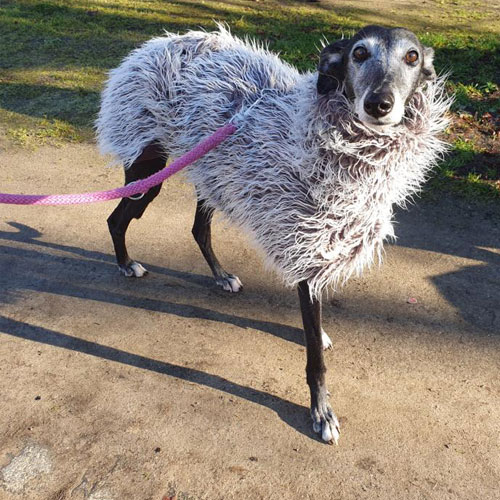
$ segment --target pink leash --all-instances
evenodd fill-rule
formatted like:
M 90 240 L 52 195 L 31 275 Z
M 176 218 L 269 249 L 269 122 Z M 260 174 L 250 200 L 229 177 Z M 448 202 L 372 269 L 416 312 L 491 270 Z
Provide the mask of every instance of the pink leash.
M 200 143 L 193 149 L 167 166 L 163 169 L 147 178 L 129 184 L 125 186 L 105 191 L 76 194 L 34 195 L 12 194 L 0 193 L 0 204 L 33 205 L 65 205 L 90 203 L 110 200 L 120 198 L 131 197 L 140 193 L 144 194 L 153 187 L 161 183 L 166 179 L 200 158 L 217 146 L 238 129 L 234 123 L 228 123 L 219 129 L 212 135 Z

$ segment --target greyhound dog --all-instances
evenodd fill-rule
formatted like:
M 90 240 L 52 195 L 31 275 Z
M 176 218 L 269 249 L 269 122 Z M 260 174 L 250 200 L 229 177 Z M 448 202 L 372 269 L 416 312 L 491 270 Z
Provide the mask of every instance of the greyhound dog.
M 223 269 L 211 246 L 211 220 L 216 208 L 252 235 L 272 266 L 282 275 L 286 285 L 298 287 L 307 351 L 306 379 L 310 389 L 313 428 L 325 442 L 338 442 L 340 425 L 329 403 L 323 350 L 332 344 L 321 326 L 321 293 L 325 287 L 341 284 L 354 272 L 359 272 L 380 250 L 384 239 L 392 234 L 392 207 L 417 190 L 428 171 L 445 147 L 436 136 L 444 127 L 447 104 L 433 66 L 433 49 L 423 46 L 413 33 L 405 29 L 367 26 L 350 38 L 341 39 L 322 48 L 317 72 L 302 74 L 271 53 L 253 43 L 239 40 L 223 28 L 214 33 L 192 32 L 153 39 L 129 55 L 112 73 L 103 94 L 97 129 L 101 150 L 113 154 L 125 165 L 125 184 L 150 176 L 165 166 L 168 157 L 178 157 L 240 112 L 245 112 L 241 130 L 186 170 L 189 179 L 196 185 L 198 200 L 192 233 L 219 287 L 233 293 L 242 290 L 241 280 Z M 108 220 L 119 269 L 126 277 L 141 277 L 148 271 L 129 257 L 124 239 L 131 219 L 139 219 L 161 188 L 159 184 L 141 197 L 122 199 Z

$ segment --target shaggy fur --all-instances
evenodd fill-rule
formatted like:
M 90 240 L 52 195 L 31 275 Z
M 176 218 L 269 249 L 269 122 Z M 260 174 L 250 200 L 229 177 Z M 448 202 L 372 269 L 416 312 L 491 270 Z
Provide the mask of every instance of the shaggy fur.
M 279 271 L 288 286 L 308 279 L 312 296 L 318 297 L 325 288 L 337 286 L 354 273 L 358 273 L 381 252 L 383 240 L 392 234 L 393 203 L 400 204 L 419 188 L 429 170 L 447 147 L 436 137 L 447 125 L 445 115 L 450 103 L 443 90 L 443 80 L 437 80 L 418 90 L 412 98 L 402 123 L 385 132 L 369 129 L 354 116 L 351 105 L 340 91 L 318 96 L 316 88 L 317 74 L 301 74 L 276 56 L 250 42 L 243 42 L 222 29 L 215 33 L 196 32 L 153 39 L 129 55 L 118 68 L 112 71 L 102 98 L 102 107 L 97 123 L 99 142 L 102 152 L 111 154 L 129 167 L 149 143 L 159 142 L 169 156 L 180 156 L 229 120 L 237 119 L 239 131 L 186 170 L 202 199 L 249 232 L 266 255 L 268 263 Z

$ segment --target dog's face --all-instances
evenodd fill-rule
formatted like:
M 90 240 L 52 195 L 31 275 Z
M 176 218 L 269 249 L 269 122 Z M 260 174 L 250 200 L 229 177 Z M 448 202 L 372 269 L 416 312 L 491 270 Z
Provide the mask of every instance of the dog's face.
M 433 62 L 434 52 L 432 48 L 424 47 L 413 33 L 403 28 L 394 28 L 390 29 L 374 25 L 363 28 L 353 38 L 339 40 L 325 47 L 321 52 L 317 88 L 319 94 L 325 94 L 332 90 L 336 90 L 343 85 L 347 96 L 353 104 L 354 111 L 360 120 L 366 124 L 374 126 L 385 126 L 399 124 L 403 117 L 406 105 L 418 86 L 427 80 L 436 78 Z

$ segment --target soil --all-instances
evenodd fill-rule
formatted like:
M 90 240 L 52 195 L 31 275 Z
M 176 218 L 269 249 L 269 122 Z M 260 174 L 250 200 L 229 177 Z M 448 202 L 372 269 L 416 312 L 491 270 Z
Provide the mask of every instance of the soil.
M 0 496 L 1 500 L 228 499 L 499 499 L 500 467 L 500 212 L 497 207 L 474 207 L 451 199 L 417 205 L 397 215 L 398 244 L 388 245 L 384 265 L 370 270 L 324 302 L 324 325 L 335 345 L 326 355 L 327 379 L 342 432 L 338 447 L 324 444 L 313 434 L 309 417 L 301 321 L 296 293 L 283 288 L 278 278 L 263 269 L 260 258 L 240 231 L 218 219 L 214 226 L 215 249 L 227 269 L 240 277 L 245 287 L 241 294 L 228 294 L 217 289 L 190 233 L 195 206 L 193 188 L 176 175 L 140 221 L 133 221 L 128 240 L 131 255 L 149 268 L 149 276 L 130 280 L 118 274 L 106 225 L 114 203 L 69 207 L 2 207 L 0 230 Z M 122 171 L 109 169 L 91 144 L 0 153 L 3 192 L 71 192 L 112 187 L 122 182 Z

